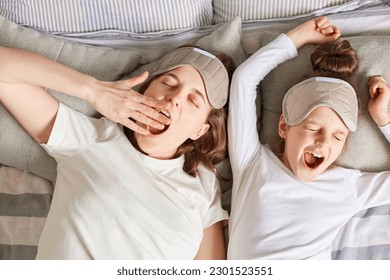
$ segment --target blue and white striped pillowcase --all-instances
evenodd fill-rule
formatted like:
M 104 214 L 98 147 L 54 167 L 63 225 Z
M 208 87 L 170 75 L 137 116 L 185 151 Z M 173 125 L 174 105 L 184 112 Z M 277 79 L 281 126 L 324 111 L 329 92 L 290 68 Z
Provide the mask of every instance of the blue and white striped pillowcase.
M 241 21 L 272 19 L 278 19 L 308 14 L 323 9 L 344 4 L 352 0 L 298 0 L 294 1 L 276 0 L 214 0 L 213 3 L 214 10 L 213 23 L 216 24 L 226 22 L 238 15 L 243 20 Z
M 5 0 L 0 0 L 0 15 L 16 23 L 50 32 L 90 32 L 104 30 L 122 30 L 136 33 L 155 32 L 165 30 L 180 29 L 201 26 L 207 26 L 212 24 L 212 0 L 101 0 L 97 1 L 83 0 L 21 0 L 17 1 Z
M 53 191 L 53 184 L 47 180 L 31 173 L 14 168 L 0 165 L 0 260 L 20 260 L 35 259 L 38 243 L 51 203 Z
M 390 239 L 389 235 L 390 225 L 390 204 L 386 204 L 380 206 L 374 207 L 361 211 L 351 218 L 341 230 L 333 241 L 332 248 L 332 259 L 366 260 L 386 260 L 390 259 Z

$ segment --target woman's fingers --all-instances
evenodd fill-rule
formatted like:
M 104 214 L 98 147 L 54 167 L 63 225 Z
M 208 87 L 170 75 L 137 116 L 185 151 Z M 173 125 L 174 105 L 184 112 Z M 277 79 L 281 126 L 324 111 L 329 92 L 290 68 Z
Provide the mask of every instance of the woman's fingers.
M 128 87 L 132 88 L 133 87 L 142 83 L 146 81 L 149 75 L 150 74 L 146 71 L 139 75 L 123 81 L 126 83 L 127 83 Z
M 134 91 L 130 91 L 124 98 L 119 96 L 119 100 L 111 102 L 111 111 L 108 115 L 112 116 L 111 119 L 122 124 L 131 129 L 142 134 L 147 134 L 146 132 L 148 127 L 162 130 L 165 126 L 170 124 L 170 118 L 161 113 L 161 108 L 167 108 L 169 104 L 167 101 L 154 99 L 150 97 L 142 95 Z M 116 94 L 112 96 L 115 98 Z
M 152 109 L 149 113 L 153 113 L 157 110 L 158 111 L 162 111 L 160 110 L 165 109 L 169 106 L 169 102 L 166 100 L 158 100 L 149 96 L 147 96 L 140 94 L 137 92 L 133 91 L 133 93 L 135 96 L 136 100 L 135 102 L 139 104 L 143 104 L 149 106 L 147 107 L 142 107 L 145 108 L 153 108 L 157 109 L 153 111 Z M 168 121 L 170 119 L 164 118 L 162 118 L 166 121 Z M 149 112 L 149 110 L 146 111 Z M 155 116 L 157 116 L 156 113 Z
M 119 123 L 126 127 L 135 132 L 143 135 L 147 135 L 150 133 L 148 129 L 143 127 L 142 125 L 137 124 L 133 121 L 132 120 L 127 118 L 123 118 Z
M 162 109 L 166 109 L 169 105 L 169 102 L 165 100 L 158 100 L 151 97 L 140 94 L 138 92 L 132 91 L 130 96 L 125 99 L 122 104 L 123 112 L 130 115 L 134 111 L 138 112 L 148 117 L 156 120 L 164 124 L 170 124 L 170 118 L 160 113 Z M 131 117 L 133 116 L 128 116 Z
M 139 112 L 141 112 L 146 116 L 159 122 L 159 123 L 166 124 L 170 124 L 170 118 L 161 113 L 160 114 L 161 110 L 155 110 L 155 109 L 140 103 L 136 104 L 134 109 Z
M 161 118 L 162 114 L 156 112 L 159 116 L 155 117 L 155 116 L 150 117 L 145 114 L 140 112 L 136 110 L 130 110 L 123 114 L 123 112 L 118 122 L 125 126 L 134 131 L 145 135 L 149 134 L 149 128 L 153 128 L 161 130 L 164 129 L 165 126 L 161 120 Z
M 113 82 L 99 82 L 98 87 L 93 92 L 94 97 L 91 103 L 97 111 L 113 121 L 121 124 L 136 132 L 146 135 L 149 133 L 148 128 L 163 129 L 165 125 L 170 125 L 170 117 L 160 113 L 163 109 L 167 109 L 169 107 L 169 103 L 166 99 L 159 100 L 150 96 L 146 96 L 135 91 L 131 88 L 142 83 L 148 78 L 148 72 L 144 72 L 143 74 L 129 79 Z
M 163 129 L 165 124 L 169 125 L 170 121 L 171 120 L 162 114 L 154 110 L 155 109 L 149 110 L 152 108 L 149 108 L 141 104 L 137 104 L 133 109 L 128 109 L 121 112 L 120 114 L 122 118 L 130 118 L 137 122 L 140 122 L 150 127 L 152 127 L 158 129 Z
M 145 71 L 140 75 L 132 77 L 125 80 L 120 80 L 112 82 L 105 82 L 108 84 L 114 89 L 119 90 L 127 91 L 136 86 L 146 81 L 149 75 L 147 71 Z

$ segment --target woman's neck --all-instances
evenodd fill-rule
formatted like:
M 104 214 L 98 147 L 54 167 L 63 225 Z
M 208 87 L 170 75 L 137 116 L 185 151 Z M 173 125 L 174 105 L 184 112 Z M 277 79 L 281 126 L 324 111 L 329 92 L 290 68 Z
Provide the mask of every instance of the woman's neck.
M 141 153 L 145 155 L 150 156 L 142 150 L 139 146 L 136 138 L 134 135 L 134 131 L 131 130 L 126 127 L 123 127 L 123 129 L 124 133 L 129 141 L 133 146 L 133 147 Z M 181 153 L 177 153 L 171 158 L 173 159 L 178 157 L 182 154 Z

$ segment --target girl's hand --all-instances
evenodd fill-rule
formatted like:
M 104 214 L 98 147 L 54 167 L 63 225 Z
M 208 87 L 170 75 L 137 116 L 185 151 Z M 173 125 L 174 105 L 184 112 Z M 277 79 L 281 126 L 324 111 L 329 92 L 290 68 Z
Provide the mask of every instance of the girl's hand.
M 112 82 L 94 81 L 93 85 L 87 89 L 87 99 L 92 106 L 100 113 L 113 121 L 121 124 L 138 133 L 145 135 L 149 134 L 149 129 L 146 127 L 152 127 L 158 129 L 163 129 L 165 124 L 170 124 L 170 119 L 159 112 L 160 110 L 165 108 L 168 106 L 168 102 L 164 100 L 158 100 L 141 94 L 131 89 L 133 87 L 145 81 L 149 74 L 145 72 L 141 75 L 125 80 Z
M 368 110 L 374 120 L 378 126 L 384 126 L 390 123 L 390 115 L 388 109 L 390 102 L 390 88 L 383 77 L 378 75 L 379 76 L 374 76 L 370 78 L 367 84 L 369 86 L 369 90 L 370 98 L 368 104 Z
M 335 26 L 330 24 L 327 17 L 323 16 L 308 21 L 298 26 L 286 33 L 294 43 L 297 49 L 306 44 L 323 44 L 327 43 L 332 42 L 339 38 L 341 34 L 339 29 Z

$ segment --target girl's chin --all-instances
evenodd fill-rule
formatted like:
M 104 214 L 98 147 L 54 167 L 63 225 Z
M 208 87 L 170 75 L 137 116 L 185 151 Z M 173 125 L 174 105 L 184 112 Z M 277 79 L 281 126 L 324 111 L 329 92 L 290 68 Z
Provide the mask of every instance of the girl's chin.
M 294 175 L 300 180 L 304 182 L 310 182 L 314 180 L 319 174 L 316 171 L 312 170 L 304 169 L 306 170 L 294 172 Z

